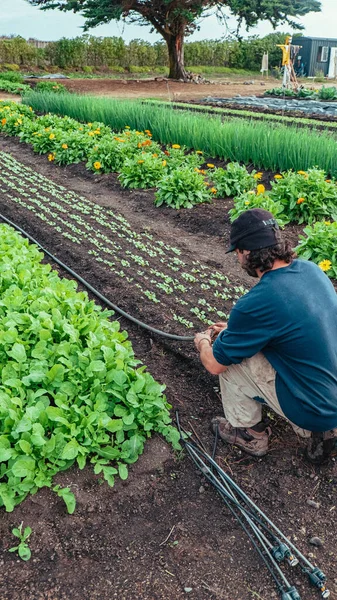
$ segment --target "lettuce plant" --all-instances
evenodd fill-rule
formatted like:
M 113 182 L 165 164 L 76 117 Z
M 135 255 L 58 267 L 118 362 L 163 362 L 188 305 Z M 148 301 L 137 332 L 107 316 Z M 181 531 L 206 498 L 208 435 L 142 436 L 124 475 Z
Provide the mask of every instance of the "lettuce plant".
M 61 278 L 49 265 L 40 263 L 43 255 L 7 225 L 0 225 L 0 418 L 0 506 L 11 512 L 29 493 L 33 494 L 45 486 L 51 487 L 66 503 L 69 511 L 73 512 L 74 504 L 71 492 L 53 485 L 53 476 L 75 463 L 82 470 L 88 461 L 93 464 L 95 473 L 101 475 L 112 486 L 116 475 L 124 479 L 128 476 L 128 464 L 135 462 L 143 450 L 145 441 L 155 430 L 178 447 L 179 434 L 170 424 L 169 405 L 163 395 L 164 386 L 157 383 L 135 357 L 126 333 L 119 330 L 119 322 L 109 320 L 113 312 L 104 310 L 89 299 L 86 293 L 76 291 L 76 282 Z

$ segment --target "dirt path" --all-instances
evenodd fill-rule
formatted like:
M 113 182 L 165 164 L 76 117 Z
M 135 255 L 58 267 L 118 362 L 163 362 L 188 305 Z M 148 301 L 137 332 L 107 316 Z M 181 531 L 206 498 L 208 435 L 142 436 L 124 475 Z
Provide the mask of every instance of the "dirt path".
M 196 471 L 186 457 L 176 457 L 162 440 L 155 438 L 146 445 L 145 453 L 131 469 L 129 481 L 117 483 L 113 489 L 100 482 L 89 466 L 83 471 L 73 469 L 58 476 L 57 481 L 63 485 L 70 485 L 77 498 L 77 508 L 73 516 L 66 515 L 63 503 L 48 490 L 41 490 L 36 496 L 29 498 L 11 514 L 0 513 L 0 547 L 3 551 L 0 563 L 1 600 L 179 600 L 187 597 L 193 600 L 267 600 L 278 597 L 273 584 L 238 526 L 229 515 L 221 500 Z M 219 444 L 218 455 L 220 462 L 296 544 L 328 573 L 332 599 L 337 597 L 337 585 L 335 564 L 337 464 L 333 462 L 319 469 L 308 465 L 303 459 L 301 445 L 290 429 L 281 421 L 272 417 L 274 434 L 270 454 L 263 459 L 248 458 L 238 451 Z M 55 183 L 96 203 L 105 210 L 112 209 L 127 219 L 138 234 L 148 231 L 166 244 L 181 248 L 187 267 L 197 258 L 210 267 L 223 270 L 236 284 L 249 282 L 237 268 L 234 259 L 223 254 L 224 243 L 229 238 L 225 202 L 176 213 L 168 209 L 153 209 L 153 192 L 122 192 L 112 175 L 98 178 L 88 173 L 81 165 L 64 168 L 49 164 L 46 158 L 34 155 L 28 147 L 12 139 L 0 138 L 0 148 Z M 167 396 L 188 430 L 192 426 L 210 450 L 213 436 L 207 431 L 210 418 L 221 410 L 217 390 L 217 379 L 206 374 L 191 346 L 154 337 L 121 318 L 121 327 L 127 329 L 137 357 L 145 363 L 155 378 L 167 385 Z M 87 253 L 89 239 L 79 247 L 57 233 L 29 211 L 15 203 L 4 190 L 0 195 L 0 212 L 15 221 L 116 303 L 122 302 L 124 308 L 147 319 L 162 319 L 165 311 L 161 303 L 153 309 L 131 287 L 114 277 L 104 265 L 99 267 Z M 32 559 L 26 564 L 6 551 L 15 542 L 9 530 L 22 521 L 33 528 L 31 545 Z M 296 569 L 289 577 L 295 582 L 303 600 L 319 598 Z M 315 534 L 325 542 L 321 548 L 310 546 L 309 540 Z M 308 498 L 319 502 L 319 509 L 307 505 Z

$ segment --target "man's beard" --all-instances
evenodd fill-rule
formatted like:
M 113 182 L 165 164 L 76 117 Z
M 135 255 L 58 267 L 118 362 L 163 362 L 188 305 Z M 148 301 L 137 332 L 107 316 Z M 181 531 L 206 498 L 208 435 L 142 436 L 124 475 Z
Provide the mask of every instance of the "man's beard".
M 244 260 L 241 265 L 242 269 L 246 271 L 248 275 L 254 277 L 254 278 L 258 278 L 258 275 L 256 269 L 251 267 L 249 264 L 249 256 L 245 256 Z

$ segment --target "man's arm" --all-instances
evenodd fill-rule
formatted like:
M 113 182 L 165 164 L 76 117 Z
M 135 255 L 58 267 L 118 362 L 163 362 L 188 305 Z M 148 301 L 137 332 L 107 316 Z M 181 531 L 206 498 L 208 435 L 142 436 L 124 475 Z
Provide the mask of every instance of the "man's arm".
M 211 342 L 211 334 L 207 331 L 205 332 L 196 334 L 195 339 L 195 345 L 200 354 L 200 359 L 204 367 L 213 375 L 218 375 L 223 372 L 227 370 L 227 366 L 218 363 L 214 357 Z

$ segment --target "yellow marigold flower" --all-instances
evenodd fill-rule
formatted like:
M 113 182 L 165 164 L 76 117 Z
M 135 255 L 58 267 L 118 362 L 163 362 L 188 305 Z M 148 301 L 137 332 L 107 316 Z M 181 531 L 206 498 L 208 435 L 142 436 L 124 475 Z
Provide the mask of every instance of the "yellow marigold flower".
M 210 193 L 211 191 L 214 195 L 215 194 L 217 193 L 217 189 L 214 187 L 213 186 L 210 190 Z
M 151 135 L 151 131 L 147 129 L 145 129 L 144 132 Z
M 211 163 L 207 163 L 207 167 L 211 168 L 215 168 L 215 165 Z
M 22 120 L 19 118 L 18 117 L 17 122 L 18 124 L 22 124 Z
M 151 140 L 146 140 L 142 142 L 141 145 L 141 146 L 145 147 L 143 146 L 150 146 L 152 144 Z
M 182 147 L 178 144 L 173 144 L 172 147 L 174 149 L 179 149 Z
M 92 127 L 92 123 L 88 123 L 88 125 L 87 123 L 88 127 Z
M 101 129 L 98 129 L 94 130 L 94 132 L 97 136 L 98 135 L 101 133 L 100 130 Z
M 63 150 L 64 149 L 68 149 L 68 145 L 65 143 L 63 144 L 62 145 Z
M 162 161 L 162 166 L 165 167 L 167 166 L 167 161 L 165 160 Z
M 34 137 L 36 135 L 38 135 L 38 132 L 33 132 Z
M 203 152 L 199 150 L 198 151 L 197 149 L 196 154 L 201 155 L 203 155 Z
M 205 187 L 206 186 L 210 186 L 211 184 L 208 182 L 204 182 Z
M 247 207 L 250 203 L 250 202 L 248 199 L 246 202 L 245 200 L 245 205 L 247 205 Z
M 274 174 L 274 179 L 281 179 L 284 177 L 280 174 L 276 174 L 275 176 Z
M 331 221 L 324 221 L 324 224 L 327 225 L 331 225 Z
M 144 160 L 139 160 L 137 161 L 139 165 L 140 164 L 144 163 Z
M 93 131 L 89 131 L 88 134 L 88 135 L 92 137 L 93 136 L 95 135 Z
M 298 205 L 303 204 L 301 203 L 305 202 L 305 198 L 302 197 L 298 199 L 297 202 Z
M 80 126 L 79 131 L 83 131 L 83 127 L 81 127 Z
M 50 127 L 46 127 L 45 129 L 46 133 L 48 131 L 50 131 Z
M 48 156 L 48 161 L 50 161 L 50 162 L 54 161 L 55 157 L 55 154 L 54 153 L 50 153 Z
M 306 172 L 301 170 L 297 172 L 298 174 L 302 175 L 306 175 Z
M 101 163 L 99 161 L 95 161 L 93 165 L 96 170 L 99 170 L 101 167 Z
M 331 183 L 331 180 L 329 179 L 326 180 L 327 183 Z
M 55 134 L 51 133 L 49 136 L 49 139 L 52 140 L 55 138 Z
M 157 152 L 156 154 L 155 152 L 152 156 L 155 158 L 159 157 L 158 156 Z
M 263 194 L 265 191 L 265 186 L 263 184 L 259 184 L 258 186 L 257 184 L 257 195 Z
M 325 272 L 327 271 L 331 268 L 332 262 L 330 260 L 326 259 L 322 261 L 317 265 Z
M 139 142 L 137 145 L 138 148 L 141 148 L 142 146 L 143 145 Z
M 32 107 L 29 107 L 29 110 L 32 111 L 33 111 Z
M 1 120 L 1 124 L 4 126 L 6 124 L 7 120 L 8 119 L 4 118 L 2 119 Z
M 137 131 L 136 132 L 135 131 L 136 135 L 141 135 L 141 132 Z
M 259 172 L 254 175 L 254 179 L 259 180 L 261 179 L 263 174 L 262 172 Z
M 130 129 L 130 126 L 125 126 L 125 129 Z

